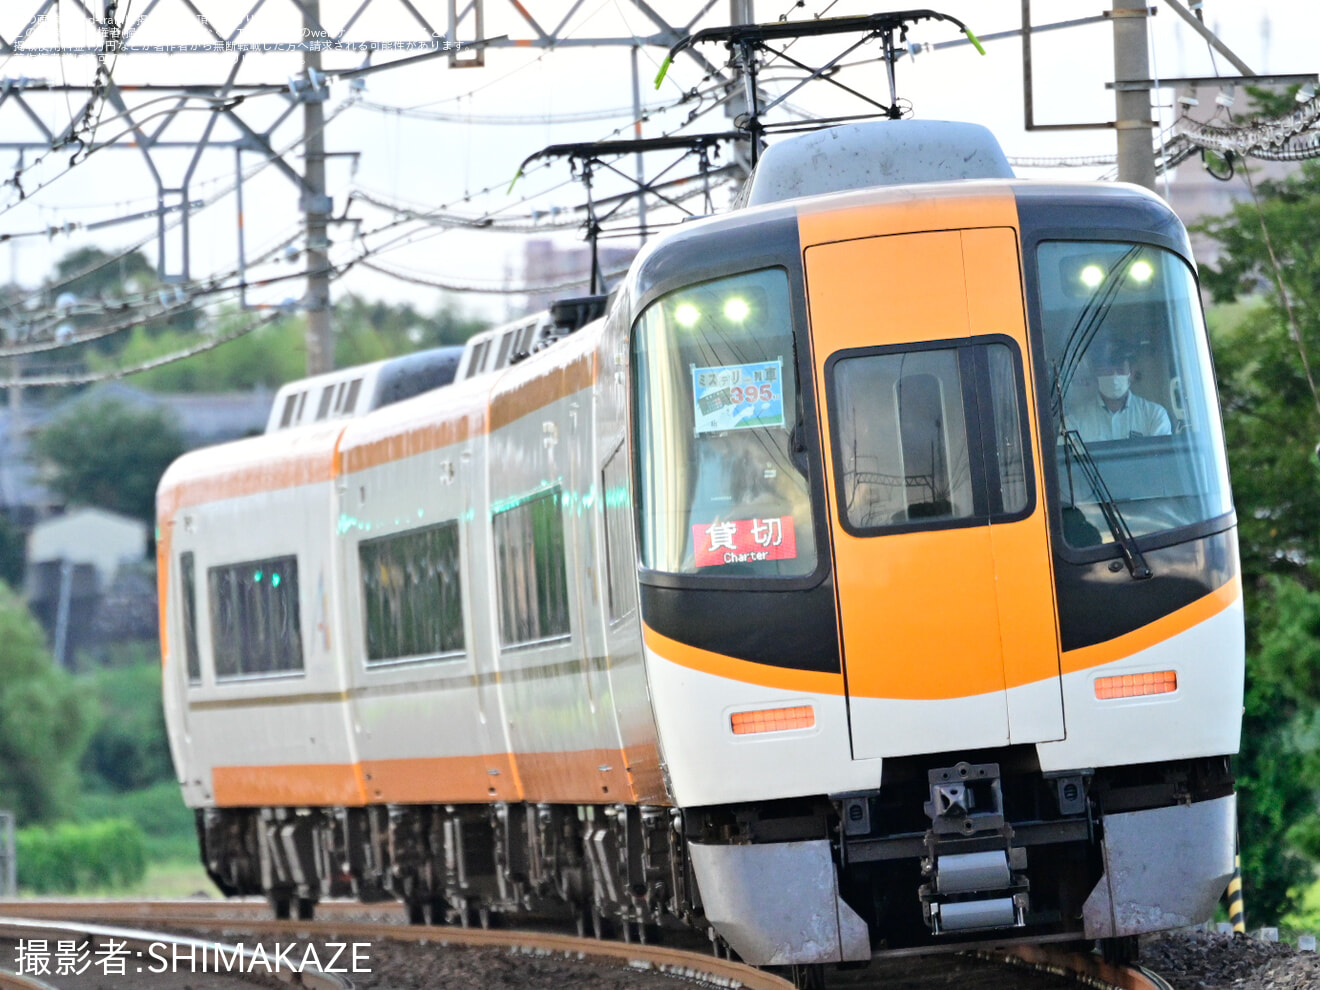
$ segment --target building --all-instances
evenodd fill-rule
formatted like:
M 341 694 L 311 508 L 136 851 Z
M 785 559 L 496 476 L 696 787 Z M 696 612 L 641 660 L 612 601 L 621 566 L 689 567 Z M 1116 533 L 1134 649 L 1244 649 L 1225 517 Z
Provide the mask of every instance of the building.
M 552 286 L 580 280 L 581 284 L 555 290 L 551 289 L 527 295 L 525 312 L 532 313 L 547 309 L 551 302 L 559 298 L 590 294 L 589 278 L 591 271 L 591 254 L 589 246 L 582 244 L 566 246 L 546 238 L 532 238 L 524 244 L 523 279 L 527 285 Z M 602 242 L 599 247 L 600 266 L 608 288 L 614 286 L 637 252 L 637 247 L 623 247 Z

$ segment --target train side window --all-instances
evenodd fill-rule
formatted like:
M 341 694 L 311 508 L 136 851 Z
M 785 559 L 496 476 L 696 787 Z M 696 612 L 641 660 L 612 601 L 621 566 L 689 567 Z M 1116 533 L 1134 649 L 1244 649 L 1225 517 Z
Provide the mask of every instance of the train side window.
M 199 684 L 201 680 L 200 662 L 196 629 L 195 564 L 194 551 L 186 551 L 179 556 L 181 587 L 181 609 L 183 625 L 188 680 L 190 684 Z
M 467 373 L 467 377 L 474 377 L 482 372 L 486 356 L 489 349 L 489 341 L 483 341 L 474 346 L 472 353 L 471 361 Z
M 515 332 L 511 331 L 502 334 L 495 364 L 495 368 L 502 368 L 507 366 L 509 362 L 509 355 Z
M 347 414 L 351 414 L 354 412 L 361 388 L 363 380 L 362 378 L 354 378 L 349 386 L 347 396 L 344 402 L 343 411 Z
M 335 384 L 330 384 L 323 388 L 315 418 L 317 421 L 324 420 L 330 411 L 335 389 Z
M 213 653 L 217 681 L 258 675 L 298 672 L 304 670 L 300 628 L 297 560 L 292 555 L 209 568 L 208 575 Z
M 868 353 L 844 355 L 830 361 L 831 410 L 841 512 L 850 530 L 865 532 L 901 527 L 909 529 L 937 525 L 964 525 L 1018 515 L 1028 508 L 1031 498 L 1020 370 L 1014 351 L 1004 343 L 991 342 L 905 350 L 885 348 Z
M 299 399 L 297 409 L 293 419 L 295 424 L 301 424 L 303 413 L 305 407 L 308 391 L 304 391 L 299 394 Z
M 280 428 L 286 428 L 292 423 L 299 396 L 298 393 L 291 393 L 286 398 L 284 406 L 282 411 L 280 423 Z
M 526 644 L 567 637 L 570 633 L 566 556 L 561 490 L 557 487 L 497 511 L 492 520 L 496 556 L 501 642 L 505 646 Z
M 610 620 L 615 621 L 631 613 L 636 608 L 636 569 L 632 543 L 632 507 L 628 484 L 628 461 L 625 450 L 625 444 L 621 442 L 604 466 L 602 474 L 602 490 L 604 494 L 604 519 L 605 523 L 607 582 Z
M 454 521 L 359 543 L 359 557 L 364 613 L 367 664 L 374 665 L 394 661 L 424 659 L 463 653 L 465 646 L 462 605 L 458 522 Z

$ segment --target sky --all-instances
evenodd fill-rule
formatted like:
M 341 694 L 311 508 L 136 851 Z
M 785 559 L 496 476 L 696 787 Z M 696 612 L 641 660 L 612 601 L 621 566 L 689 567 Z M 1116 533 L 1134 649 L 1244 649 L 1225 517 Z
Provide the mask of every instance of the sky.
M 554 211 L 583 201 L 563 162 L 529 172 L 509 193 L 509 183 L 523 157 L 548 144 L 632 134 L 631 47 L 564 47 L 489 49 L 482 68 L 449 68 L 445 57 L 368 76 L 362 89 L 334 81 L 326 104 L 329 190 L 338 214 L 351 193 L 361 232 L 386 226 L 396 214 L 364 200 L 472 216 L 522 217 L 529 228 L 556 222 Z M 17 235 L 0 248 L 0 278 L 35 287 L 67 251 L 89 243 L 115 252 L 152 236 L 155 220 L 63 232 L 66 224 L 86 224 L 154 208 L 157 189 L 139 151 L 108 149 L 69 168 L 66 148 L 23 172 L 23 201 L 12 185 L 0 190 L 0 235 Z M 1009 156 L 1070 156 L 1113 153 L 1113 131 L 1027 132 L 1023 129 L 1021 43 L 1015 38 L 987 43 L 984 57 L 967 45 L 916 54 L 898 64 L 898 91 L 919 118 L 975 121 L 991 128 Z M 505 233 L 401 225 L 368 239 L 376 247 L 405 234 L 376 258 L 383 265 L 430 280 L 475 286 L 522 285 L 522 253 L 526 238 L 545 235 L 570 244 L 580 236 L 571 230 Z M 1037 35 L 1033 44 L 1037 122 L 1112 120 L 1112 27 L 1105 23 Z M 1315 71 L 1320 5 L 1289 1 L 1205 0 L 1206 21 L 1257 73 Z M 199 158 L 188 197 L 210 202 L 191 219 L 190 270 L 194 278 L 235 269 L 238 238 L 234 151 L 217 147 Z M 246 252 L 250 260 L 291 238 L 300 245 L 297 191 L 289 180 L 268 166 L 244 182 Z M 1234 72 L 1163 2 L 1149 25 L 1155 77 Z M 681 56 L 658 91 L 651 84 L 664 49 L 642 45 L 638 56 L 643 104 L 672 106 L 649 116 L 642 134 L 653 137 L 677 128 L 696 103 L 677 104 L 689 90 L 711 88 L 696 63 Z M 0 36 L 25 48 L 97 45 L 100 40 L 70 3 L 29 29 L 38 0 L 5 0 L 0 9 Z M 113 68 L 118 83 L 219 83 L 233 66 L 232 55 L 123 54 Z M 570 39 L 648 37 L 656 28 L 627 0 L 585 0 L 561 33 Z M 90 83 L 97 67 L 94 57 L 21 54 L 0 57 L 0 83 L 24 77 Z M 424 35 L 398 0 L 372 0 L 345 39 L 421 43 Z M 442 292 L 357 267 L 334 284 L 333 295 L 351 292 L 432 309 Z M 134 39 L 141 44 L 205 41 L 204 29 L 180 0 L 159 0 Z M 1020 26 L 1019 0 L 948 0 L 936 6 L 984 36 Z M 854 0 L 756 0 L 757 21 L 866 13 L 877 9 Z M 254 42 L 286 41 L 299 33 L 299 14 L 291 0 L 266 0 L 239 37 Z M 245 55 L 239 81 L 283 83 L 302 69 L 297 53 L 271 51 Z M 857 112 L 859 105 L 818 82 L 792 97 L 795 108 L 817 116 Z M 508 0 L 485 0 L 486 36 L 532 37 L 534 33 Z M 1104 4 L 1033 0 L 1032 17 L 1037 26 L 1099 13 Z M 52 126 L 67 124 L 78 97 L 64 94 L 30 94 L 29 106 Z M 226 36 L 250 4 L 229 0 L 195 0 L 195 6 Z M 447 297 L 470 312 L 502 319 L 518 297 L 466 293 Z M 259 130 L 290 106 L 282 96 L 250 98 L 237 111 Z M 13 101 L 0 104 L 0 142 L 28 139 L 36 130 Z M 882 66 L 872 61 L 843 70 L 847 84 L 887 98 Z M 178 187 L 190 161 L 186 151 L 157 153 L 163 184 Z M 163 137 L 195 138 L 211 115 L 194 109 L 179 116 Z M 838 38 L 802 41 L 791 54 L 804 60 L 831 58 L 842 46 Z M 956 28 L 927 22 L 912 28 L 910 41 L 931 44 L 958 39 Z M 656 2 L 656 9 L 673 24 L 687 24 L 707 5 L 688 2 Z M 301 296 L 302 282 L 291 278 L 252 294 L 253 301 L 272 303 Z M 331 28 L 344 24 L 360 0 L 321 0 L 322 20 Z M 524 2 L 547 31 L 571 11 L 573 4 Z M 341 262 L 357 251 L 352 224 L 332 228 L 332 255 Z M 302 130 L 300 107 L 273 134 L 277 149 L 294 145 Z M 251 277 L 292 276 L 302 263 L 277 254 Z M 323 58 L 328 72 L 362 65 L 359 52 L 329 52 Z M 728 23 L 729 3 L 716 0 L 695 27 Z M 113 109 L 102 112 L 97 138 L 124 130 Z M 446 3 L 430 0 L 416 4 L 435 24 L 444 24 Z M 728 125 L 716 108 L 690 129 L 723 131 Z M 177 231 L 168 243 L 167 266 L 177 272 L 182 261 Z M 790 73 L 774 70 L 766 75 L 767 90 L 782 93 Z M 1173 120 L 1173 91 L 1163 89 L 1158 102 L 1165 124 Z M 17 164 L 16 152 L 0 149 L 0 179 Z M 1066 169 L 1069 178 L 1097 178 L 1106 168 Z M 645 165 L 652 174 L 673 158 L 654 154 Z M 727 57 L 720 46 L 706 46 L 703 53 L 719 64 Z M 147 0 L 127 4 L 130 23 L 147 8 Z M 226 141 L 236 133 L 222 121 L 213 136 Z M 402 49 L 376 55 L 376 63 L 413 53 Z M 623 188 L 606 177 L 598 186 L 602 195 Z M 244 153 L 244 168 L 257 168 L 260 155 Z M 872 44 L 853 57 L 873 59 L 878 47 Z M 296 148 L 286 158 L 297 171 L 303 167 Z M 170 104 L 160 101 L 143 112 L 156 114 Z M 412 108 L 408 117 L 381 108 Z M 156 261 L 154 239 L 145 252 Z

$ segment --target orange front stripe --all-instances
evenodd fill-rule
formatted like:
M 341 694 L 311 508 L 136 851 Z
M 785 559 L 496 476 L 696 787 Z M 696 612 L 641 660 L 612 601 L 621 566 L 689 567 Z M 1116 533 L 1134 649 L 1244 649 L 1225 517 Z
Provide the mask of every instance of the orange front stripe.
M 1210 619 L 1241 599 L 1240 579 L 1235 576 L 1213 592 L 1157 620 L 1131 632 L 1107 641 L 1061 654 L 1063 674 L 1073 673 L 1124 659 L 1176 636 Z
M 647 646 L 660 657 L 675 664 L 725 679 L 797 693 L 843 696 L 844 690 L 842 674 L 785 668 L 742 660 L 690 646 L 668 638 L 644 624 L 644 637 Z

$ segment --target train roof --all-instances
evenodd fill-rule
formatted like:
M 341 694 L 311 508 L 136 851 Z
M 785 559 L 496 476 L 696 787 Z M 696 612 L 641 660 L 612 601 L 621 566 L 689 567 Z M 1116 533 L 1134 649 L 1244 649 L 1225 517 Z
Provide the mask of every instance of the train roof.
M 285 384 L 276 394 L 265 432 L 270 433 L 310 423 L 361 416 L 370 411 L 448 384 L 453 381 L 465 349 L 460 346 L 436 348 L 330 372 Z

